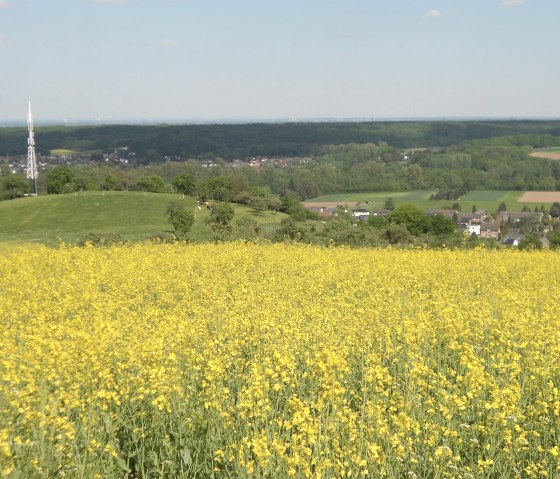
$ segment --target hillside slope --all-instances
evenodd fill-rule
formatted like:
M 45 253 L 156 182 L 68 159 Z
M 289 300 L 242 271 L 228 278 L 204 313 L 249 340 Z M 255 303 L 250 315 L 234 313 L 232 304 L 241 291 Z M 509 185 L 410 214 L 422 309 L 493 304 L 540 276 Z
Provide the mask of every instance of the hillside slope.
M 165 217 L 166 206 L 172 201 L 179 201 L 177 196 L 170 194 L 158 194 L 139 192 L 82 192 L 63 195 L 54 195 L 22 198 L 17 200 L 0 202 L 0 241 L 32 241 L 50 244 L 58 243 L 60 239 L 72 242 L 80 239 L 91 233 L 98 233 L 102 234 L 117 233 L 130 240 L 138 240 L 171 228 Z M 180 201 L 184 201 L 188 207 L 194 208 L 194 198 L 185 198 Z
M 187 236 L 194 241 L 208 241 L 211 237 L 211 231 L 205 220 L 210 212 L 205 208 L 197 209 L 194 197 L 179 198 L 174 194 L 161 194 L 141 192 L 116 192 L 92 191 L 59 195 L 47 195 L 0 202 L 0 242 L 32 242 L 55 246 L 61 242 L 74 243 L 86 238 L 87 234 L 117 234 L 130 241 L 140 241 L 151 237 L 162 232 L 169 232 L 173 230 L 167 219 L 165 212 L 170 202 L 183 202 L 186 207 L 195 213 L 195 223 Z M 287 214 L 268 211 L 257 214 L 246 206 L 232 205 L 235 211 L 235 218 L 252 217 L 265 231 L 274 228 Z

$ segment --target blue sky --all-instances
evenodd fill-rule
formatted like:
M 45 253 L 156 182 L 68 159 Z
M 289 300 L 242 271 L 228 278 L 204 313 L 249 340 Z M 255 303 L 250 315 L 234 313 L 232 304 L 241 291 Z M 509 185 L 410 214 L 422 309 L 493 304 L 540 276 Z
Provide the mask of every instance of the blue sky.
M 32 103 L 36 119 L 260 119 L 336 117 L 560 117 L 560 0 L 31 0 L 0 0 L 0 120 L 25 119 L 28 98 Z

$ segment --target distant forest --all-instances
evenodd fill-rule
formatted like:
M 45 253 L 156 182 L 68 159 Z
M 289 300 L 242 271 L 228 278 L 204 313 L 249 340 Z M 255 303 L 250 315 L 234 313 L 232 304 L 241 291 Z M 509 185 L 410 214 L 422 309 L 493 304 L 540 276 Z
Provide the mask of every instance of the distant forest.
M 531 157 L 536 148 L 560 148 L 560 121 L 512 121 L 474 122 L 407 122 L 361 123 L 133 126 L 66 127 L 38 128 L 36 134 L 39 154 L 46 154 L 55 148 L 79 152 L 73 158 L 47 161 L 46 173 L 39 176 L 39 190 L 51 193 L 102 189 L 115 190 L 174 191 L 176 176 L 187 174 L 191 176 L 195 191 L 210 198 L 231 200 L 241 194 L 250 197 L 267 192 L 278 195 L 292 195 L 304 199 L 335 193 L 435 189 L 434 200 L 455 200 L 471 190 L 560 190 L 560 160 Z M 0 154 L 26 155 L 26 130 L 21 128 L 0 128 Z M 7 164 L 0 162 L 0 199 L 16 197 L 26 193 L 26 178 L 12 178 Z M 261 163 L 252 166 L 246 160 L 253 157 L 291 157 L 290 161 Z M 119 164 L 121 152 L 130 160 Z M 250 188 L 261 188 L 258 194 Z
M 219 125 L 103 126 L 71 127 L 64 126 L 36 128 L 36 137 L 38 152 L 45 155 L 49 150 L 62 148 L 80 152 L 109 152 L 118 147 L 126 146 L 135 152 L 139 162 L 152 163 L 163 160 L 165 156 L 200 159 L 209 158 L 221 158 L 227 161 L 256 156 L 304 156 L 320 154 L 323 145 L 366 144 L 378 144 L 382 142 L 397 148 L 447 147 L 478 139 L 486 139 L 494 137 L 523 135 L 526 146 L 538 147 L 543 146 L 543 137 L 560 137 L 560 121 L 448 121 L 444 122 L 381 122 L 359 123 L 306 123 Z M 0 128 L 0 155 L 26 155 L 27 129 L 19 127 Z

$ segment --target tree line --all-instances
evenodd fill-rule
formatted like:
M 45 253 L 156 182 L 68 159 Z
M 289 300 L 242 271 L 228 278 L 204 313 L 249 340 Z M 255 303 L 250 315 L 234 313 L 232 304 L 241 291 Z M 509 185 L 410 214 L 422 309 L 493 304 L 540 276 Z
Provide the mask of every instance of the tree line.
M 78 127 L 60 126 L 38 127 L 35 134 L 40 154 L 47 155 L 50 150 L 62 148 L 80 152 L 95 152 L 108 153 L 119 147 L 126 146 L 136 153 L 139 163 L 164 162 L 167 155 L 183 158 L 211 158 L 220 157 L 226 160 L 256 156 L 304 156 L 317 154 L 324 145 L 359 144 L 385 142 L 397 148 L 446 147 L 478 139 L 518 135 L 560 137 L 560 121 L 453 121 L 427 122 L 310 123 L 272 123 L 205 125 L 170 125 L 148 126 L 135 125 L 83 126 Z M 27 129 L 19 127 L 0 128 L 0 154 L 25 155 L 27 146 Z

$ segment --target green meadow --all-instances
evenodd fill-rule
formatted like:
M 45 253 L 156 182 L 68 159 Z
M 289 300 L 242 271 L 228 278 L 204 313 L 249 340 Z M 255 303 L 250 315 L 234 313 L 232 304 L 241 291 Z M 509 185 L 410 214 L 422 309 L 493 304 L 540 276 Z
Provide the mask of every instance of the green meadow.
M 210 211 L 204 206 L 197 208 L 195 199 L 191 197 L 179 198 L 174 194 L 161 194 L 141 192 L 81 192 L 62 195 L 49 195 L 23 198 L 0 202 L 0 242 L 34 242 L 54 246 L 61 242 L 76 243 L 83 239 L 89 234 L 117 234 L 130 241 L 141 241 L 163 232 L 171 232 L 172 228 L 164 214 L 170 202 L 184 202 L 185 206 L 195 213 L 195 223 L 188 237 L 194 241 L 206 241 L 210 239 L 211 233 L 209 226 L 204 221 Z M 286 215 L 269 211 L 257 215 L 248 207 L 233 205 L 235 210 L 235 218 L 251 216 L 264 230 L 275 227 Z
M 373 192 L 338 194 L 320 196 L 309 200 L 313 202 L 367 202 L 369 210 L 381 209 L 388 198 L 392 198 L 395 205 L 408 204 L 413 204 L 423 209 L 435 209 L 450 206 L 456 202 L 459 203 L 463 212 L 470 212 L 475 205 L 477 209 L 485 209 L 491 212 L 495 212 L 502 201 L 510 211 L 521 211 L 525 203 L 517 202 L 524 192 L 520 191 L 473 191 L 461 197 L 458 201 L 446 200 L 430 200 L 430 196 L 437 190 L 413 190 L 415 191 L 391 192 Z M 535 203 L 526 205 L 534 210 Z M 546 202 L 544 206 L 550 206 Z
M 70 156 L 77 153 L 76 151 L 62 148 L 57 148 L 59 149 L 51 149 L 50 151 L 50 155 L 55 156 Z

